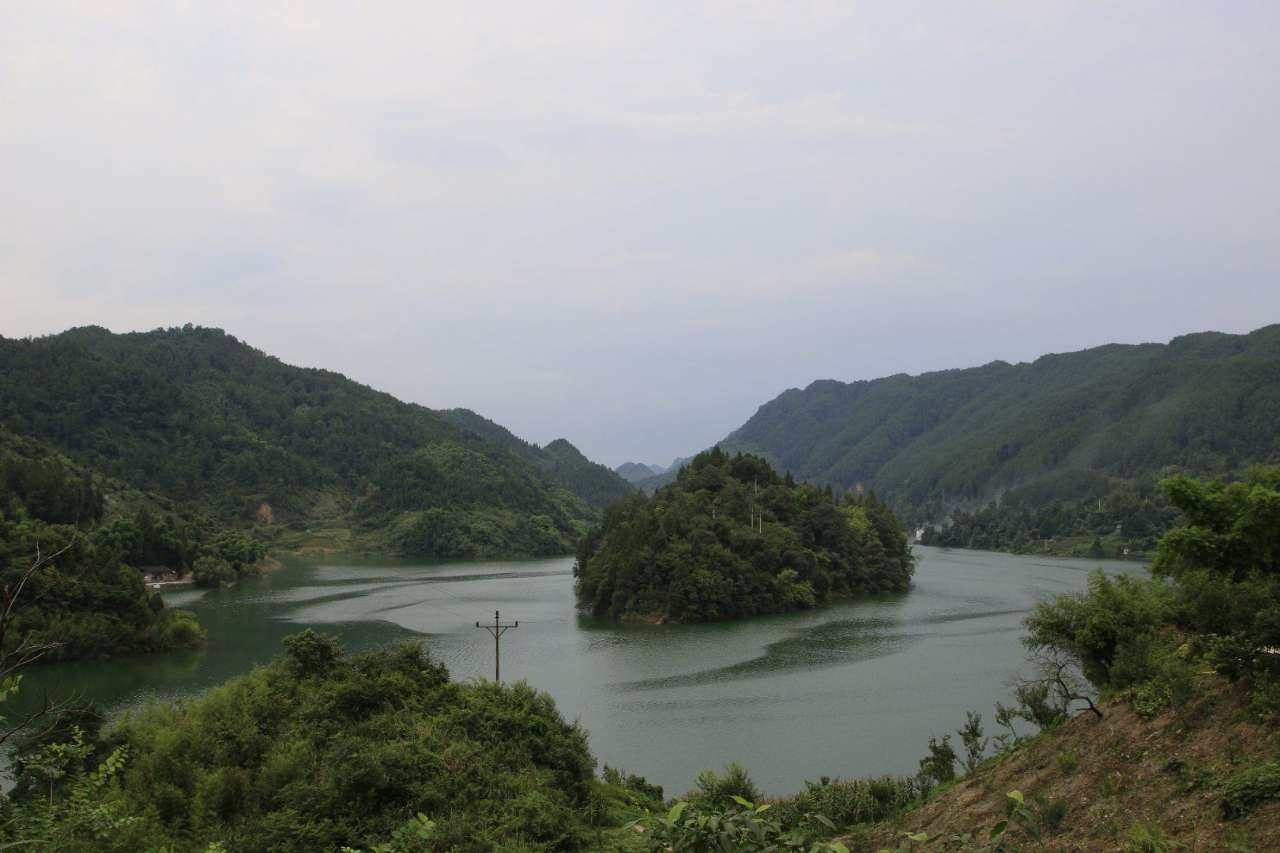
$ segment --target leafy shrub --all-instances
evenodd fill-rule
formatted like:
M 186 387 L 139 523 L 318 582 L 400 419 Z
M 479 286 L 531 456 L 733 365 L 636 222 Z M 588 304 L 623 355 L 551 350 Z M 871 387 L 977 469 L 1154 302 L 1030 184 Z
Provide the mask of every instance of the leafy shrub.
M 818 837 L 835 829 L 825 818 L 815 816 L 799 825 L 786 828 L 780 820 L 767 813 L 771 807 L 767 804 L 758 805 L 740 797 L 734 797 L 728 807 L 718 809 L 705 801 L 677 802 L 666 815 L 658 816 L 649 815 L 633 824 L 642 829 L 644 841 L 648 850 L 679 853 L 683 851 L 743 851 L 747 853 L 779 853 L 786 850 L 797 850 L 809 853 L 849 853 L 841 842 L 821 842 Z
M 1280 761 L 1242 770 L 1230 777 L 1224 785 L 1221 805 L 1223 817 L 1227 819 L 1239 818 L 1246 815 L 1259 804 L 1269 800 L 1280 799 Z
M 696 780 L 698 800 L 705 800 L 708 806 L 722 808 L 729 806 L 735 797 L 747 800 L 758 800 L 761 795 L 746 769 L 736 763 L 726 765 L 723 775 L 711 770 L 705 770 L 699 774 Z
M 1147 677 L 1133 692 L 1133 707 L 1141 716 L 1152 717 L 1171 707 L 1180 714 L 1195 695 L 1195 668 L 1181 653 L 1185 646 L 1175 650 L 1169 642 L 1155 642 L 1144 646 L 1147 657 L 1143 664 Z
M 1096 686 L 1122 686 L 1142 680 L 1144 676 L 1145 648 L 1159 628 L 1169 623 L 1173 615 L 1173 596 L 1167 585 L 1156 578 L 1141 579 L 1125 576 L 1109 578 L 1099 570 L 1090 574 L 1087 593 L 1061 595 L 1039 604 L 1027 619 L 1028 646 L 1063 649 L 1076 657 L 1086 678 Z M 1121 679 L 1124 683 L 1116 684 L 1112 677 Z
M 800 581 L 798 573 L 793 569 L 785 569 L 777 575 L 777 582 L 785 608 L 790 610 L 801 609 L 809 609 L 818 605 L 813 585 L 810 581 Z
M 1258 673 L 1254 680 L 1253 685 L 1250 707 L 1251 712 L 1260 718 L 1266 720 L 1274 720 L 1280 717 L 1280 677 L 1270 671 L 1265 670 Z
M 869 779 L 824 779 L 819 782 L 806 782 L 803 791 L 791 796 L 780 798 L 774 802 L 775 812 L 784 825 L 794 825 L 804 820 L 805 814 L 820 815 L 842 828 L 889 819 L 903 812 L 920 800 L 921 790 L 914 778 L 883 776 Z
M 969 710 L 966 714 L 966 723 L 958 732 L 965 749 L 965 756 L 963 760 L 964 771 L 971 774 L 981 762 L 989 741 L 985 738 L 981 720 L 981 715 Z
M 205 555 L 197 558 L 193 565 L 192 572 L 194 581 L 197 586 L 215 588 L 232 581 L 236 578 L 236 572 L 226 560 L 217 557 Z
M 1167 853 L 1183 845 L 1171 839 L 1158 825 L 1138 823 L 1131 827 L 1121 848 L 1124 853 Z
M 199 648 L 204 646 L 207 641 L 207 632 L 191 612 L 182 610 L 164 610 L 161 616 L 161 646 L 168 648 Z
M 606 764 L 602 769 L 602 777 L 605 783 L 621 788 L 634 793 L 641 799 L 655 801 L 660 804 L 663 800 L 663 786 L 648 783 L 644 777 L 613 768 Z
M 582 729 L 564 722 L 550 697 L 523 684 L 451 683 L 446 670 L 413 644 L 357 655 L 345 655 L 333 640 L 309 631 L 289 638 L 285 656 L 189 701 L 151 706 L 110 731 L 108 745 L 128 752 L 128 762 L 117 768 L 102 798 L 131 828 L 115 848 L 82 835 L 70 818 L 50 849 L 200 849 L 218 841 L 231 850 L 313 851 L 377 844 L 397 851 L 578 850 L 585 845 L 594 766 Z M 41 796 L 19 802 L 23 815 L 49 810 Z M 404 821 L 417 813 L 423 816 L 412 828 Z
M 946 734 L 940 740 L 931 736 L 928 743 L 929 755 L 919 761 L 920 768 L 917 777 L 920 788 L 926 792 L 936 785 L 953 781 L 956 776 L 955 766 L 957 755 L 951 743 L 951 734 Z

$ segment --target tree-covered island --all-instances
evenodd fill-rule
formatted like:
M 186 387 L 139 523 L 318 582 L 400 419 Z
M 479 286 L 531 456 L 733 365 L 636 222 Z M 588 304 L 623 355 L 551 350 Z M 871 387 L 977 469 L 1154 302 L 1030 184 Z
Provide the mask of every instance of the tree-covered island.
M 579 544 L 575 569 L 578 606 L 596 615 L 639 621 L 687 623 L 733 619 L 809 608 L 836 598 L 907 590 L 913 571 L 913 561 L 903 527 L 890 510 L 872 496 L 840 496 L 778 474 L 762 457 L 746 454 L 729 455 L 717 448 L 700 454 L 681 471 L 676 481 L 650 496 L 634 495 L 606 509 L 602 523 L 592 528 Z

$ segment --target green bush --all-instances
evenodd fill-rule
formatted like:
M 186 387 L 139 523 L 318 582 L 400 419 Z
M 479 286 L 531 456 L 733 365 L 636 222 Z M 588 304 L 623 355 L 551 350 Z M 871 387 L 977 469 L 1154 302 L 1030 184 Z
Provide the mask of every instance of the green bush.
M 198 850 L 217 842 L 232 850 L 271 850 L 286 853 L 399 843 L 408 819 L 420 813 L 432 824 L 419 849 L 436 851 L 577 850 L 588 844 L 587 816 L 595 767 L 582 729 L 563 720 L 550 697 L 523 684 L 451 683 L 445 669 L 412 643 L 359 655 L 344 655 L 333 641 L 309 631 L 287 639 L 285 656 L 191 700 L 148 707 L 109 730 L 104 748 L 127 754 L 96 803 L 129 820 L 116 850 Z M 49 850 L 113 849 L 86 833 L 90 821 L 66 815 L 46 835 Z M 16 840 L 48 808 L 45 789 L 17 802 L 23 819 L 0 827 L 0 842 Z M 72 773 L 55 789 L 55 804 L 77 784 Z
M 700 853 L 704 851 L 740 851 L 744 853 L 780 853 L 787 850 L 806 851 L 810 853 L 849 853 L 841 842 L 823 842 L 818 838 L 835 830 L 824 818 L 807 819 L 799 825 L 789 827 L 769 813 L 770 804 L 758 805 L 736 796 L 727 807 L 719 808 L 711 805 L 709 801 L 678 802 L 664 815 L 648 815 L 635 823 L 643 832 L 643 840 L 649 850 L 664 853 Z
M 197 586 L 215 588 L 235 580 L 237 573 L 226 560 L 212 556 L 201 556 L 194 562 L 192 570 L 193 580 Z
M 1246 815 L 1262 802 L 1280 798 L 1280 761 L 1246 769 L 1238 772 L 1228 779 L 1223 788 L 1221 803 L 1223 817 L 1227 819 L 1239 818 Z
M 916 780 L 905 777 L 883 776 L 869 779 L 824 779 L 818 782 L 806 782 L 803 790 L 792 796 L 780 798 L 774 802 L 775 813 L 783 825 L 790 826 L 800 823 L 806 814 L 820 815 L 842 828 L 889 819 L 905 811 L 920 800 L 921 790 Z
M 642 776 L 627 773 L 622 770 L 613 768 L 606 764 L 602 769 L 602 777 L 605 783 L 631 792 L 641 799 L 659 803 L 663 802 L 663 790 L 662 786 L 651 784 Z
M 1167 853 L 1183 846 L 1170 838 L 1158 825 L 1138 823 L 1131 827 L 1121 848 L 1122 853 Z
M 951 782 L 956 778 L 955 765 L 958 757 L 951 743 L 951 734 L 946 734 L 940 740 L 931 736 L 928 743 L 929 754 L 919 762 L 920 769 L 917 775 L 917 782 L 921 789 L 926 792 L 934 786 Z
M 166 648 L 201 648 L 207 643 L 207 631 L 190 611 L 176 610 L 165 610 L 161 622 L 161 645 Z
M 708 769 L 700 773 L 696 780 L 697 789 L 696 799 L 711 807 L 724 808 L 730 806 L 735 797 L 753 801 L 759 799 L 761 794 L 746 769 L 736 763 L 726 765 L 723 775 Z
M 1134 688 L 1135 707 L 1148 716 L 1171 706 L 1180 712 L 1195 693 L 1193 660 L 1199 656 L 1229 678 L 1251 677 L 1257 714 L 1266 715 L 1280 703 L 1270 692 L 1280 669 L 1268 649 L 1280 646 L 1280 467 L 1252 469 L 1245 481 L 1230 484 L 1198 482 L 1185 477 L 1174 477 L 1161 484 L 1185 520 L 1160 540 L 1151 578 L 1107 577 L 1098 571 L 1091 576 L 1087 593 L 1061 596 L 1039 604 L 1027 620 L 1027 645 L 1034 651 L 1049 650 L 1066 653 L 1095 687 L 1115 689 Z M 1174 638 L 1190 634 L 1191 640 L 1177 648 Z
M 1173 616 L 1173 595 L 1167 584 L 1155 578 L 1142 579 L 1125 576 L 1110 578 L 1098 570 L 1090 574 L 1087 593 L 1061 595 L 1038 605 L 1026 621 L 1028 646 L 1063 649 L 1080 660 L 1083 673 L 1095 686 L 1126 686 L 1145 679 L 1146 646 L 1153 642 L 1156 631 L 1170 622 Z

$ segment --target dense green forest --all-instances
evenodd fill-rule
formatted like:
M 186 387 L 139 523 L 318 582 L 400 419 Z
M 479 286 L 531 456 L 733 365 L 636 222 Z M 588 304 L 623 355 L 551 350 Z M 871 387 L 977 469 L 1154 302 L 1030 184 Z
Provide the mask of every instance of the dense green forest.
M 1040 552 L 1085 557 L 1134 557 L 1151 553 L 1161 533 L 1174 526 L 1178 513 L 1158 484 L 1146 479 L 1113 482 L 1106 490 L 1089 488 L 1090 474 L 1080 471 L 1081 488 L 1072 490 L 1069 477 L 1057 478 L 1050 495 L 1044 483 L 1010 490 L 998 500 L 972 511 L 954 509 L 947 524 L 925 526 L 922 544 L 1030 553 Z
M 13 619 L 1 639 L 0 656 L 23 657 L 28 650 L 37 650 L 42 660 L 59 660 L 161 650 L 203 644 L 203 631 L 189 614 L 165 608 L 159 596 L 146 588 L 140 568 L 162 567 L 182 571 L 199 564 L 223 569 L 227 578 L 251 569 L 261 555 L 260 546 L 240 532 L 224 530 L 207 519 L 183 517 L 164 511 L 156 502 L 96 475 L 46 446 L 0 429 L 0 581 L 7 596 L 14 593 Z
M 592 462 L 566 439 L 557 439 L 540 448 L 535 444 L 522 440 L 503 427 L 467 409 L 451 409 L 438 412 L 443 417 L 497 445 L 507 448 L 545 473 L 553 483 L 569 491 L 597 510 L 635 491 L 627 481 L 603 465 Z
M 701 454 L 681 470 L 676 481 L 650 497 L 638 494 L 608 508 L 603 521 L 580 541 L 575 569 L 578 604 L 596 615 L 667 622 L 697 622 L 738 618 L 811 607 L 835 597 L 906 590 L 914 567 L 904 533 L 894 515 L 873 496 L 841 500 L 831 492 L 779 476 L 761 457 L 726 453 L 717 448 Z
M 1246 335 L 1207 333 L 1179 337 L 1167 344 L 1109 345 L 1020 364 L 996 362 L 981 367 L 849 383 L 827 380 L 787 391 L 766 405 L 719 445 L 726 450 L 757 453 L 798 478 L 844 490 L 863 484 L 912 524 L 944 524 L 953 518 L 961 528 L 945 538 L 954 543 L 1006 548 L 1055 537 L 1085 537 L 1089 543 L 1119 525 L 1143 540 L 1168 528 L 1173 518 L 1154 484 L 1171 473 L 1225 477 L 1241 475 L 1250 464 L 1280 462 L 1280 326 L 1269 326 Z M 1141 512 L 1133 509 L 1133 492 L 1153 496 Z M 1086 508 L 1102 501 L 1102 511 L 1095 515 Z M 1108 546 L 1136 545 L 1113 539 Z
M 259 523 L 265 535 L 290 531 L 298 542 L 313 528 L 354 528 L 358 546 L 418 556 L 456 556 L 566 552 L 603 505 L 632 491 L 628 484 L 602 466 L 594 465 L 563 440 L 541 448 L 521 442 L 502 428 L 467 411 L 439 412 L 402 402 L 332 372 L 288 366 L 216 329 L 189 327 L 119 335 L 91 326 L 48 337 L 18 340 L 0 338 L 0 426 L 51 445 L 93 469 L 237 527 Z

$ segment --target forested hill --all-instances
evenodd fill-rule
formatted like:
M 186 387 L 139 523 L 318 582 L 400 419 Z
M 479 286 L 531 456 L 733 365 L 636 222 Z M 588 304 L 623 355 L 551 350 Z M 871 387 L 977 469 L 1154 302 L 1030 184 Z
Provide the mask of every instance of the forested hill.
M 566 439 L 556 439 L 543 447 L 519 438 L 504 427 L 470 410 L 462 408 L 438 411 L 446 419 L 500 446 L 505 447 L 541 469 L 558 485 L 569 490 L 595 508 L 600 509 L 633 492 L 634 488 L 621 476 L 603 465 L 591 461 Z
M 958 507 L 972 507 L 1003 495 L 1028 508 L 1055 502 L 1097 501 L 1125 484 L 1146 483 L 1170 471 L 1213 476 L 1238 474 L 1250 464 L 1280 461 L 1280 327 L 1272 325 L 1246 335 L 1207 333 L 1179 337 L 1167 344 L 1109 345 L 1014 365 L 998 361 L 981 367 L 849 383 L 821 381 L 780 394 L 720 444 L 725 449 L 759 453 L 797 477 L 846 489 L 862 483 L 915 522 L 940 521 Z
M 0 339 L 0 427 L 49 443 L 95 470 L 238 524 L 257 522 L 301 530 L 317 524 L 354 526 L 366 544 L 415 555 L 438 556 L 565 552 L 604 499 L 600 484 L 579 473 L 563 447 L 533 460 L 506 440 L 459 422 L 457 418 L 398 400 L 332 372 L 289 366 L 216 329 L 189 327 L 116 335 L 102 328 L 86 327 L 39 339 Z M 629 488 L 616 477 L 618 494 Z
M 614 469 L 619 476 L 633 484 L 637 484 L 663 473 L 665 469 L 650 464 L 633 462 L 626 462 Z
M 593 528 L 579 544 L 575 569 L 578 605 L 596 615 L 661 622 L 699 622 L 731 619 L 812 607 L 835 597 L 907 590 L 914 567 L 901 523 L 873 496 L 840 498 L 831 492 L 778 475 L 761 457 L 743 454 L 729 455 L 717 448 L 699 455 L 679 471 L 676 481 L 650 496 L 638 495 L 607 508 L 603 523 Z

